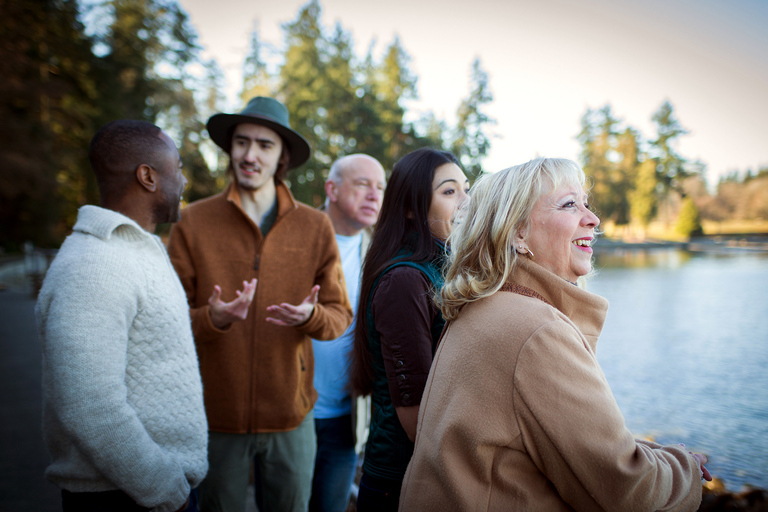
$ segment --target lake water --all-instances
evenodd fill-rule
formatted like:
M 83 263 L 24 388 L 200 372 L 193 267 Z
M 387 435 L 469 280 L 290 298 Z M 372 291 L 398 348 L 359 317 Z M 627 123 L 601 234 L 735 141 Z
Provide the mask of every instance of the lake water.
M 689 450 L 705 453 L 709 458 L 708 469 L 734 492 L 747 483 L 768 490 L 768 254 L 696 254 L 670 249 L 596 254 L 597 275 L 588 281 L 588 289 L 608 299 L 610 304 L 606 323 L 598 344 L 597 355 L 629 427 L 634 434 L 650 437 L 663 444 L 684 443 Z

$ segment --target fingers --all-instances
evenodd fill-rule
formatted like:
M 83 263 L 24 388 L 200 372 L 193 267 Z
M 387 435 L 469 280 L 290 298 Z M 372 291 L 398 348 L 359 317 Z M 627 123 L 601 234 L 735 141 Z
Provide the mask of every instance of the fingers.
M 268 306 L 267 311 L 273 316 L 267 317 L 267 321 L 276 325 L 287 326 L 296 326 L 305 323 L 311 314 L 313 306 L 308 306 L 304 304 L 297 306 L 285 303 L 278 305 Z
M 248 282 L 244 282 L 244 287 L 243 294 L 247 296 L 249 301 L 252 301 L 256 288 L 258 280 L 255 278 Z
M 320 285 L 315 285 L 312 289 L 309 296 L 305 300 L 309 299 L 308 302 L 309 302 L 313 305 L 317 304 L 320 287 Z
M 704 465 L 707 461 L 707 457 L 703 454 L 697 453 L 693 453 L 689 452 L 694 459 L 699 465 L 702 476 L 706 481 L 711 481 L 712 477 L 709 471 Z
M 221 293 L 222 293 L 221 288 L 217 285 L 215 285 L 212 294 L 209 299 L 208 302 L 212 305 L 217 303 L 220 301 Z

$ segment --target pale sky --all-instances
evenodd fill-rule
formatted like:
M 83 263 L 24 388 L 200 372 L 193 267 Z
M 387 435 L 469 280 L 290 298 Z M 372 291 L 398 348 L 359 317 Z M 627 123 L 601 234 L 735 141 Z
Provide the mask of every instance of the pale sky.
M 768 2 L 762 0 L 476 0 L 469 2 L 450 0 L 390 0 L 386 2 L 362 0 L 321 0 L 323 26 L 330 30 L 337 21 L 352 34 L 358 57 L 362 58 L 373 39 L 376 43 L 374 54 L 378 59 L 397 33 L 411 58 L 410 69 L 417 75 L 419 100 L 405 105 L 416 114 L 430 110 L 453 126 L 458 103 L 468 95 L 471 60 L 478 56 L 488 74 L 495 99 L 485 110 L 499 123 L 490 129 L 497 135 L 484 168 L 493 172 L 538 156 L 578 158 L 579 119 L 588 107 L 596 109 L 610 102 L 615 115 L 650 138 L 656 135 L 650 117 L 666 98 L 672 102 L 677 117 L 691 133 L 681 138 L 677 150 L 685 157 L 705 162 L 711 184 L 724 172 L 768 165 Z M 241 68 L 252 29 L 258 25 L 260 40 L 280 50 L 285 44 L 281 24 L 293 21 L 306 1 L 179 0 L 199 34 L 205 58 L 215 58 L 226 74 L 228 100 L 233 111 L 242 108 L 237 96 L 241 86 Z

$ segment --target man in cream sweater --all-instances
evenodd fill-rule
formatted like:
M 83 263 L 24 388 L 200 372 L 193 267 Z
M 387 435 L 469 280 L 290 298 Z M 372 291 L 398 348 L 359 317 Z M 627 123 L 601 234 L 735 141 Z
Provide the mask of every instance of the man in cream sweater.
M 191 492 L 207 473 L 207 430 L 197 356 L 195 352 L 185 294 L 160 239 L 152 234 L 157 224 L 179 220 L 179 202 L 186 183 L 177 149 L 169 136 L 151 123 L 123 120 L 107 124 L 92 139 L 89 156 L 101 192 L 101 206 L 82 206 L 72 234 L 67 238 L 48 272 L 36 306 L 36 317 L 43 348 L 43 433 L 52 461 L 46 472 L 47 478 L 62 488 L 63 511 L 121 510 L 196 511 L 196 500 Z

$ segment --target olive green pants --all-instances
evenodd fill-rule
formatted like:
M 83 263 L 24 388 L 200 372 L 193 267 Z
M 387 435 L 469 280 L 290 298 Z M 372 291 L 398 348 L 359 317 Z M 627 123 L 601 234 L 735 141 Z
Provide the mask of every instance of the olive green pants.
M 312 411 L 295 430 L 284 432 L 248 434 L 233 434 L 209 432 L 209 472 L 199 487 L 200 512 L 241 512 L 245 510 L 250 470 L 256 456 L 259 464 L 256 473 L 261 479 L 259 487 L 263 505 L 259 512 L 306 512 L 310 496 L 316 450 L 316 437 Z

